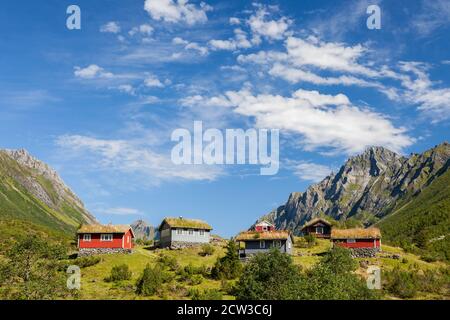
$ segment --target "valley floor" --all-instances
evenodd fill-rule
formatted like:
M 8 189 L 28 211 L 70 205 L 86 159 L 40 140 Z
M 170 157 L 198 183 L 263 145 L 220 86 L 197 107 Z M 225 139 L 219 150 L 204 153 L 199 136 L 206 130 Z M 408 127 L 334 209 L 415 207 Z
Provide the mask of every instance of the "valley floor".
M 118 299 L 122 300 L 147 299 L 189 299 L 187 292 L 192 289 L 204 290 L 209 289 L 223 290 L 223 282 L 205 277 L 200 284 L 191 285 L 182 281 L 175 276 L 172 285 L 167 287 L 162 296 L 142 297 L 135 294 L 135 282 L 147 264 L 155 265 L 161 254 L 176 258 L 180 268 L 189 265 L 196 267 L 212 267 L 217 258 L 225 253 L 224 244 L 214 245 L 215 251 L 211 256 L 201 256 L 201 248 L 191 248 L 179 250 L 168 250 L 164 249 L 152 250 L 147 247 L 139 246 L 135 248 L 134 253 L 127 255 L 118 254 L 101 256 L 101 262 L 93 266 L 81 269 L 81 282 L 80 299 Z M 442 262 L 424 262 L 418 256 L 405 252 L 399 248 L 383 245 L 381 254 L 374 258 L 357 259 L 361 265 L 356 272 L 365 278 L 367 274 L 367 266 L 378 266 L 383 271 L 389 271 L 398 266 L 402 270 L 436 270 L 442 268 L 448 268 L 448 265 Z M 317 244 L 310 248 L 301 248 L 294 246 L 293 262 L 303 268 L 310 268 L 320 260 L 322 254 L 329 250 L 331 246 L 330 242 L 326 240 L 318 240 Z M 112 267 L 121 264 L 127 264 L 132 272 L 132 279 L 115 283 L 105 282 L 104 278 L 108 276 Z M 450 299 L 450 297 L 434 294 L 419 293 L 414 299 Z M 234 299 L 234 297 L 223 292 L 223 299 Z M 395 297 L 384 295 L 384 299 L 394 299 Z

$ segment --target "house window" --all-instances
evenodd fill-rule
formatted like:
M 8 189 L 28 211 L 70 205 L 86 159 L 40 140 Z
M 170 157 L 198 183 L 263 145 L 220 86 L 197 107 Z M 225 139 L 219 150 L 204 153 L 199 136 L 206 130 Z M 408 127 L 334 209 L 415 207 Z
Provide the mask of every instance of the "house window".
M 264 226 L 262 227 L 263 231 L 267 231 L 267 226 Z
M 90 242 L 91 240 L 91 234 L 84 234 L 83 237 L 83 241 Z
M 354 239 L 347 239 L 347 243 L 354 243 L 357 241 Z
M 323 227 L 316 227 L 316 233 L 319 234 L 323 234 Z
M 194 232 L 191 228 L 189 231 L 189 235 L 193 235 L 194 233 Z
M 183 230 L 181 229 L 177 229 L 177 234 L 180 235 L 181 235 Z
M 201 230 L 199 231 L 201 236 L 205 235 L 204 234 L 204 230 Z
M 260 242 L 260 249 L 265 249 L 266 245 L 265 246 L 265 242 L 266 241 L 262 240 Z
M 112 241 L 113 239 L 113 235 L 111 234 L 101 234 L 100 240 L 103 241 Z
M 274 243 L 275 247 L 280 248 L 281 248 L 282 244 L 281 246 L 281 241 L 280 240 L 276 240 Z

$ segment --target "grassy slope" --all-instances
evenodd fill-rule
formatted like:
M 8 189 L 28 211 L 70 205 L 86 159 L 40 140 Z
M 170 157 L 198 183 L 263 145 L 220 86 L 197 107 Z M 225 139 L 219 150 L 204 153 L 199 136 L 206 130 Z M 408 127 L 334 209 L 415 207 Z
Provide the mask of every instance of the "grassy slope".
M 147 263 L 155 264 L 159 253 L 163 252 L 165 254 L 176 257 L 180 265 L 184 266 L 191 263 L 195 266 L 207 265 L 212 266 L 217 258 L 224 254 L 224 248 L 216 246 L 215 252 L 213 256 L 203 257 L 199 255 L 200 248 L 192 248 L 172 251 L 168 250 L 163 250 L 149 251 L 142 247 L 137 247 L 135 253 L 128 255 L 123 255 L 119 254 L 102 256 L 102 261 L 96 265 L 82 269 L 82 286 L 80 298 L 83 299 L 161 299 L 158 297 L 139 297 L 134 292 L 134 286 L 137 279 Z M 420 260 L 420 258 L 410 253 L 405 253 L 402 249 L 383 245 L 383 253 L 375 258 L 357 260 L 368 260 L 371 265 L 376 265 L 385 270 L 392 270 L 395 266 L 399 266 L 402 270 L 410 270 L 413 266 L 422 270 L 442 268 L 448 266 L 442 262 L 436 262 L 430 263 Z M 302 248 L 294 247 L 294 253 L 293 258 L 295 263 L 305 268 L 310 268 L 320 260 L 321 255 L 331 248 L 330 242 L 326 240 L 319 240 L 317 245 L 311 248 Z M 112 266 L 125 263 L 127 264 L 133 273 L 133 278 L 129 281 L 124 281 L 118 284 L 108 283 L 102 280 L 109 274 Z M 220 281 L 205 279 L 201 284 L 193 287 L 201 289 L 209 289 L 214 288 L 220 290 L 221 286 Z M 188 299 L 185 297 L 170 292 L 166 299 Z M 425 299 L 442 298 L 438 296 L 422 295 L 419 294 L 416 298 L 421 299 Z M 396 254 L 400 255 L 400 259 L 394 259 L 386 257 L 391 254 Z M 359 268 L 358 273 L 365 276 L 365 269 Z M 224 296 L 225 299 L 234 299 L 230 296 Z M 180 283 L 187 288 L 191 287 Z
M 83 220 L 81 213 L 73 204 L 68 203 L 64 200 L 58 204 L 59 209 L 53 209 L 48 206 L 37 198 L 18 183 L 16 179 L 19 177 L 26 179 L 31 177 L 40 184 L 51 199 L 56 202 L 57 196 L 50 181 L 30 170 L 21 166 L 5 154 L 0 151 L 0 220 L 18 220 L 27 221 L 34 224 L 57 231 L 65 232 L 71 235 Z
M 81 273 L 82 279 L 81 299 L 162 299 L 156 296 L 152 297 L 139 297 L 134 292 L 134 286 L 142 271 L 148 263 L 154 265 L 157 261 L 160 253 L 176 257 L 180 266 L 184 266 L 191 264 L 198 267 L 202 265 L 213 266 L 218 256 L 224 255 L 224 248 L 221 246 L 215 246 L 216 250 L 212 256 L 203 257 L 199 255 L 201 248 L 189 248 L 181 250 L 160 250 L 152 251 L 148 250 L 143 247 L 137 247 L 133 254 L 125 255 L 121 254 L 107 255 L 102 255 L 102 261 L 96 265 L 82 269 Z M 122 282 L 118 284 L 108 283 L 103 280 L 109 274 L 112 266 L 124 263 L 128 265 L 133 274 L 131 280 Z M 212 289 L 220 289 L 221 285 L 220 281 L 208 279 L 204 279 L 200 285 L 193 286 L 183 285 L 187 288 Z M 166 298 L 171 299 L 185 299 L 187 298 L 173 293 Z M 223 298 L 228 299 L 233 297 L 226 296 Z
M 411 243 L 424 250 L 424 253 L 431 253 L 439 256 L 441 259 L 450 260 L 450 240 L 449 236 L 450 224 L 450 169 L 434 181 L 417 196 L 401 208 L 376 224 L 382 229 L 384 240 L 396 245 L 402 245 Z M 443 235 L 446 238 L 440 239 Z

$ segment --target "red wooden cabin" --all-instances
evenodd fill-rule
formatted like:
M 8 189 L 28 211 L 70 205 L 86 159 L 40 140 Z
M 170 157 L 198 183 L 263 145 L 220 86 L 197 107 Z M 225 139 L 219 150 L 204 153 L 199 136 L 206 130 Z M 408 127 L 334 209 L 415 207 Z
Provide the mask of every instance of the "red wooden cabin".
M 352 249 L 355 248 L 372 248 L 380 250 L 381 248 L 381 231 L 377 228 L 369 228 L 365 229 L 361 228 L 355 228 L 353 229 L 333 229 L 331 233 L 331 239 L 334 245 Z
M 269 231 L 273 231 L 275 230 L 275 226 L 269 222 L 264 220 L 262 221 L 257 223 L 254 227 L 254 231 L 261 232 Z
M 332 226 L 327 220 L 320 218 L 316 218 L 311 220 L 302 227 L 301 231 L 303 235 L 312 235 L 318 238 L 326 238 L 326 239 L 330 238 Z
M 128 225 L 101 225 L 98 224 L 94 225 L 83 225 L 78 231 L 78 248 L 81 249 L 133 249 L 133 242 L 134 234 L 132 228 Z

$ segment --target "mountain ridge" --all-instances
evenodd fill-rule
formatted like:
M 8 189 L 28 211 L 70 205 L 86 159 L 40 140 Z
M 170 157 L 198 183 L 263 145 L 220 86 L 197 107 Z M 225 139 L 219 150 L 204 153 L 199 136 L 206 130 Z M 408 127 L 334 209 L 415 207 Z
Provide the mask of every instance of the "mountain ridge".
M 12 219 L 25 220 L 71 234 L 81 223 L 97 223 L 96 218 L 85 208 L 83 203 L 64 182 L 53 168 L 34 157 L 24 149 L 15 150 L 5 149 L 0 149 L 0 219 Z
M 303 192 L 294 192 L 289 195 L 287 202 L 261 218 L 271 221 L 279 228 L 292 230 L 297 235 L 304 223 L 317 216 L 328 216 L 339 221 L 355 218 L 366 226 L 374 224 L 398 208 L 425 188 L 435 179 L 447 171 L 450 165 L 450 146 L 448 142 L 444 142 L 420 154 L 413 153 L 408 158 L 382 147 L 369 147 L 363 153 L 349 158 L 341 167 L 337 173 L 333 173 L 324 178 L 321 182 L 311 185 Z

